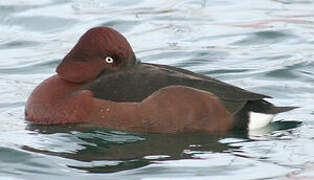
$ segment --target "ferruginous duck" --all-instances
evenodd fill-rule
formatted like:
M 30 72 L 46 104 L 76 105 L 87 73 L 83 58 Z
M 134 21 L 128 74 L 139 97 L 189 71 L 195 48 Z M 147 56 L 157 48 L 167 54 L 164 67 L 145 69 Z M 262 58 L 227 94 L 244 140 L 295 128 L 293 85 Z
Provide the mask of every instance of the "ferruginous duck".
M 89 123 L 111 129 L 149 133 L 179 133 L 202 132 L 225 132 L 233 130 L 244 130 L 260 128 L 268 124 L 275 114 L 295 109 L 292 107 L 276 107 L 263 99 L 271 97 L 265 95 L 251 92 L 203 75 L 197 74 L 187 70 L 165 65 L 142 63 L 137 59 L 130 45 L 125 37 L 114 29 L 107 27 L 96 27 L 87 31 L 57 67 L 56 74 L 42 82 L 31 94 L 26 104 L 25 112 L 26 120 L 36 123 L 45 125 L 75 123 Z

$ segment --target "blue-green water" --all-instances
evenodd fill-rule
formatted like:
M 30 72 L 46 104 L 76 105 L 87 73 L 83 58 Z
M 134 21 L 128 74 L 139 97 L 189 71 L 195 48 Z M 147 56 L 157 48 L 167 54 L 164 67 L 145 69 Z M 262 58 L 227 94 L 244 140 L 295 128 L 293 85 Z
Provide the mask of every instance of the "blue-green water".
M 217 1 L 185 0 L 134 1 L 120 0 L 112 1 L 90 0 L 41 0 L 1 0 L 0 5 L 0 105 L 0 180 L 41 179 L 155 179 L 214 179 L 314 179 L 314 44 L 314 1 L 307 0 L 299 1 L 295 0 Z M 24 105 L 30 93 L 40 82 L 53 74 L 55 67 L 87 29 L 100 25 L 111 26 L 123 33 L 129 40 L 137 56 L 144 62 L 166 64 L 184 68 L 220 79 L 249 90 L 273 96 L 269 101 L 278 105 L 300 106 L 300 108 L 290 112 L 278 115 L 275 120 L 295 120 L 304 122 L 299 126 L 290 128 L 288 123 L 283 129 L 273 127 L 253 132 L 247 136 L 241 134 L 224 136 L 210 135 L 144 135 L 104 130 L 96 127 L 68 126 L 58 126 L 46 127 L 29 125 L 24 119 Z

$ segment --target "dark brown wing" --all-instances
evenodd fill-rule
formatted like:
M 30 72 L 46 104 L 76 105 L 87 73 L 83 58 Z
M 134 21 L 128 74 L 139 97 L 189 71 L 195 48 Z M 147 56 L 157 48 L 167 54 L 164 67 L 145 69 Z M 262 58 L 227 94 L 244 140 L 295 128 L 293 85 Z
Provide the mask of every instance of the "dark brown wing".
M 225 95 L 227 100 L 228 99 L 233 99 L 232 96 L 233 98 L 236 92 L 237 98 L 239 98 L 242 100 L 257 100 L 265 98 L 272 98 L 269 96 L 252 92 L 248 91 L 232 85 L 223 82 L 213 78 L 199 74 L 195 73 L 191 71 L 171 66 L 155 64 L 150 64 L 146 63 L 146 65 L 157 67 L 162 69 L 166 69 L 171 71 L 175 71 L 187 75 L 200 78 L 202 80 L 207 82 L 208 83 L 212 83 L 212 85 L 218 89 L 217 93 L 213 93 L 218 95 L 221 91 L 221 95 Z M 208 89 L 206 88 L 202 90 L 212 90 L 208 86 Z M 221 98 L 222 96 L 217 95 Z
M 95 97 L 119 102 L 139 102 L 141 101 L 159 89 L 172 85 L 181 85 L 203 90 L 207 91 L 216 95 L 230 112 L 237 112 L 249 101 L 259 100 L 270 97 L 264 95 L 250 92 L 212 78 L 194 73 L 190 71 L 165 65 L 148 64 L 142 63 L 130 68 L 104 75 L 100 77 L 83 88 L 90 90 L 94 93 Z

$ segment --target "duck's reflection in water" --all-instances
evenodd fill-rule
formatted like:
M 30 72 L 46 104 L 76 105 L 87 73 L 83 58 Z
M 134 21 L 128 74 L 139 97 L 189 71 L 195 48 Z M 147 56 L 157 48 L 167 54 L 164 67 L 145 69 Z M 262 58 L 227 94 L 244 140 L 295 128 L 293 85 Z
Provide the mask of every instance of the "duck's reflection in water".
M 222 152 L 228 151 L 239 148 L 228 144 L 229 143 L 220 143 L 220 140 L 230 136 L 230 134 L 217 135 L 209 134 L 178 134 L 174 135 L 164 134 L 144 134 L 128 133 L 124 132 L 107 130 L 97 127 L 88 127 L 80 125 L 45 126 L 29 124 L 28 130 L 36 132 L 41 136 L 47 136 L 53 140 L 52 143 L 65 143 L 63 147 L 71 146 L 76 147 L 80 147 L 73 150 L 63 150 L 54 151 L 47 148 L 38 148 L 24 145 L 23 149 L 29 151 L 42 154 L 56 156 L 72 160 L 76 160 L 74 166 L 72 161 L 66 166 L 73 168 L 84 170 L 93 173 L 97 173 L 116 172 L 145 166 L 155 162 L 167 160 L 190 159 L 197 158 L 195 154 L 205 153 Z M 60 135 L 60 133 L 64 139 L 60 142 L 52 139 Z M 240 138 L 246 138 L 246 134 L 241 133 Z M 60 147 L 60 144 L 55 145 Z

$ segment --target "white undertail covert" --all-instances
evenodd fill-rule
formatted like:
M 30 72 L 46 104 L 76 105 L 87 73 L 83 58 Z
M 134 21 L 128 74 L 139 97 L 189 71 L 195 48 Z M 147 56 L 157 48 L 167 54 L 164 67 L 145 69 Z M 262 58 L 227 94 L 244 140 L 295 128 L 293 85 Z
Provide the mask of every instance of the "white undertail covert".
M 249 119 L 248 130 L 253 130 L 261 128 L 267 126 L 272 120 L 274 116 L 273 114 L 268 114 L 253 112 L 249 112 Z

